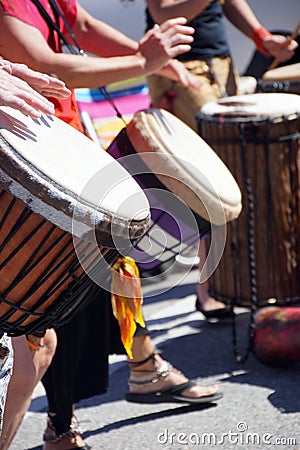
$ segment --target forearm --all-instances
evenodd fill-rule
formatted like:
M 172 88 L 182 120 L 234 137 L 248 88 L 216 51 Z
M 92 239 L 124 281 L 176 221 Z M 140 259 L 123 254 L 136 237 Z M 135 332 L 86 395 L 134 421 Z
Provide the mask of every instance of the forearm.
M 151 15 L 154 21 L 159 24 L 168 19 L 174 17 L 181 16 L 185 17 L 189 21 L 197 16 L 210 4 L 212 0 L 147 0 L 147 4 Z
M 101 58 L 95 57 L 86 57 L 75 55 L 55 54 L 53 58 L 33 64 L 35 70 L 43 70 L 52 75 L 62 79 L 69 88 L 94 88 L 138 76 L 144 76 L 147 72 L 145 59 L 139 54 L 122 57 Z
M 226 0 L 223 7 L 224 13 L 228 20 L 237 28 L 244 34 L 252 40 L 254 30 L 262 26 L 258 19 L 255 15 L 253 11 L 245 0 Z
M 78 5 L 78 19 L 72 30 L 74 33 L 82 49 L 87 52 L 92 53 L 96 55 L 105 57 L 110 56 L 118 56 L 134 54 L 138 51 L 138 42 L 137 42 L 109 25 L 93 17 Z

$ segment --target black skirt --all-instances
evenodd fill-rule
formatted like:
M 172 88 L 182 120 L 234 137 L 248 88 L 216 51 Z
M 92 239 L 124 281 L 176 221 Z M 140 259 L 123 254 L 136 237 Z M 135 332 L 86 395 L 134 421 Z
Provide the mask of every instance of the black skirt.
M 69 430 L 73 410 L 72 405 L 86 398 L 105 393 L 107 389 L 109 380 L 108 373 L 108 356 L 113 353 L 126 354 L 120 338 L 119 324 L 112 314 L 111 301 L 111 294 L 92 282 L 85 293 L 89 300 L 88 304 L 78 311 L 69 322 L 56 330 L 57 336 L 57 348 L 51 364 L 42 380 L 48 399 L 49 412 L 56 414 L 55 426 L 57 435 Z

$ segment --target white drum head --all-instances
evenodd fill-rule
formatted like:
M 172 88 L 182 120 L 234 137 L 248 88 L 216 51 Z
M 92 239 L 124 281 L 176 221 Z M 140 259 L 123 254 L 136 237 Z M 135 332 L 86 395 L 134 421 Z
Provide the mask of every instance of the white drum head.
M 144 161 L 149 168 L 168 189 L 182 200 L 199 215 L 214 224 L 219 225 L 236 218 L 241 210 L 241 192 L 235 180 L 225 165 L 213 150 L 189 127 L 175 116 L 164 110 L 158 109 L 150 109 L 137 112 L 127 127 L 127 134 L 135 150 Z M 151 158 L 145 158 L 151 152 Z
M 144 232 L 150 216 L 148 200 L 137 183 L 124 168 L 101 148 L 77 130 L 55 117 L 43 115 L 41 119 L 32 119 L 13 109 L 3 106 L 0 110 L 0 153 L 1 163 L 0 184 L 17 198 L 25 202 L 31 209 L 66 231 L 70 232 L 74 229 L 72 223 L 74 212 L 82 227 L 76 227 L 81 237 L 92 228 L 106 233 L 111 224 L 115 225 L 114 231 L 123 235 L 130 226 L 131 234 Z
M 300 63 L 290 65 L 281 67 L 271 70 L 268 71 L 263 74 L 262 79 L 265 81 L 280 81 L 295 80 L 299 80 L 300 82 Z
M 256 93 L 258 94 L 253 94 L 223 98 L 216 102 L 210 102 L 204 105 L 201 109 L 201 113 L 210 116 L 214 116 L 218 115 L 227 116 L 246 117 L 250 118 L 263 119 L 268 118 L 275 119 L 279 119 L 284 116 L 287 117 L 300 113 L 300 96 L 295 94 L 279 93 Z

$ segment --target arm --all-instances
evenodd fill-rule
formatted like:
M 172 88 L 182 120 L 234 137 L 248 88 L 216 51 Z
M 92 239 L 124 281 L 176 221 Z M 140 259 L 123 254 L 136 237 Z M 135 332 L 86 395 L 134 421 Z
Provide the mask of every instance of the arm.
M 105 57 L 128 55 L 138 53 L 139 46 L 137 42 L 104 22 L 95 18 L 91 15 L 77 3 L 77 19 L 72 29 L 80 45 L 86 52 Z
M 147 32 L 138 44 L 138 48 L 133 55 L 133 48 L 128 56 L 115 56 L 107 58 L 83 57 L 81 55 L 59 54 L 54 53 L 48 45 L 39 30 L 11 16 L 0 14 L 0 51 L 4 57 L 9 57 L 15 61 L 21 61 L 33 69 L 54 75 L 63 80 L 68 87 L 97 87 L 129 78 L 145 75 L 161 69 L 167 61 L 189 50 L 192 39 L 193 29 L 185 26 L 186 20 L 182 18 L 173 19 L 166 22 L 159 27 L 157 26 Z M 115 38 L 111 34 L 111 40 L 115 45 Z M 99 35 L 99 39 L 103 38 L 104 31 Z M 110 40 L 106 35 L 106 45 Z M 126 45 L 130 47 L 129 40 Z M 90 47 L 84 49 L 89 51 Z
M 186 17 L 188 22 L 192 19 L 199 15 L 209 4 L 213 0 L 147 0 L 147 5 L 149 9 L 151 15 L 154 21 L 160 24 L 164 21 L 170 18 L 179 16 Z
M 266 31 L 255 15 L 253 11 L 245 0 L 226 0 L 223 7 L 224 13 L 228 20 L 244 34 L 253 40 L 257 34 L 257 30 L 261 30 L 265 31 L 261 35 L 261 51 L 262 51 L 276 58 L 280 61 L 285 61 L 289 59 L 293 56 L 294 52 L 298 45 L 296 41 L 293 40 L 289 43 L 289 39 L 284 36 L 271 34 Z
M 54 114 L 54 107 L 52 103 L 47 100 L 41 95 L 38 92 L 48 95 L 64 98 L 70 96 L 70 91 L 66 89 L 64 83 L 59 80 L 55 79 L 43 74 L 32 71 L 27 66 L 19 64 L 13 64 L 2 59 L 0 61 L 0 106 L 9 106 L 19 110 L 25 114 L 35 118 L 41 117 L 41 112 L 48 114 Z

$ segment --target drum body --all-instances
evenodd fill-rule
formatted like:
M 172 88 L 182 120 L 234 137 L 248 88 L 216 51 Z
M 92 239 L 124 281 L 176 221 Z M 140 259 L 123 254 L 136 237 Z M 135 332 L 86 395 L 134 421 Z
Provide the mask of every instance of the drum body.
M 300 94 L 300 63 L 297 63 L 286 66 L 281 67 L 265 72 L 261 80 L 258 80 L 256 92 L 274 92 Z
M 271 366 L 284 367 L 300 363 L 300 307 L 267 307 L 259 310 L 255 316 L 255 327 L 253 339 L 253 351 L 255 356 L 264 364 Z
M 132 175 L 143 189 L 149 201 L 151 213 L 151 225 L 147 233 L 137 242 L 132 254 L 141 269 L 148 270 L 157 268 L 178 256 L 190 255 L 194 250 L 194 257 L 198 254 L 199 237 L 210 233 L 212 223 L 220 226 L 237 217 L 241 209 L 241 193 L 232 175 L 212 149 L 195 133 L 180 120 L 166 111 L 159 109 L 150 109 L 137 112 L 130 123 L 121 132 L 108 149 L 108 153 L 118 160 Z
M 38 120 L 33 120 L 9 108 L 0 108 L 1 135 L 0 140 L 0 280 L 0 330 L 13 335 L 43 332 L 46 328 L 59 326 L 68 321 L 85 300 L 84 293 L 93 278 L 102 281 L 108 276 L 108 268 L 120 254 L 121 248 L 116 249 L 113 240 L 113 232 L 124 247 L 130 246 L 131 242 L 144 233 L 149 221 L 149 206 L 146 198 L 133 178 L 100 148 L 86 137 L 58 119 L 44 116 Z M 122 204 L 129 201 L 131 191 L 138 195 L 136 206 L 143 209 L 142 213 Z M 105 182 L 106 177 L 112 184 L 117 177 L 123 187 L 123 191 L 114 194 Z M 101 182 L 97 177 L 97 173 L 106 167 L 101 176 Z M 108 207 L 111 198 L 117 198 L 116 203 Z M 92 194 L 89 185 L 92 181 Z
M 299 188 L 300 178 L 300 143 L 300 98 L 296 95 L 275 93 L 231 97 L 204 106 L 197 118 L 200 135 L 211 145 L 233 173 L 241 189 L 243 198 L 243 211 L 237 220 L 228 224 L 227 242 L 221 261 L 209 282 L 210 293 L 219 299 L 238 305 L 250 306 L 254 302 L 259 306 L 270 304 L 285 305 L 299 302 L 300 296 L 299 258 L 300 254 L 300 192 Z

